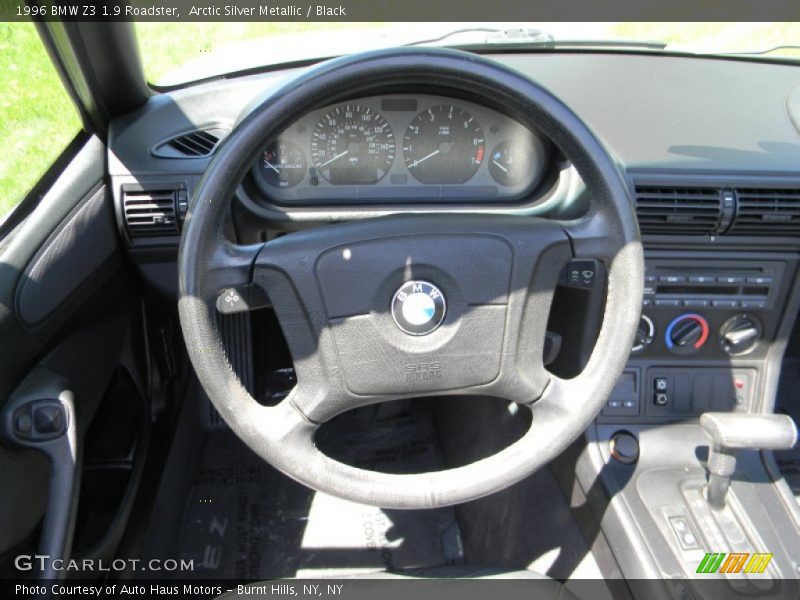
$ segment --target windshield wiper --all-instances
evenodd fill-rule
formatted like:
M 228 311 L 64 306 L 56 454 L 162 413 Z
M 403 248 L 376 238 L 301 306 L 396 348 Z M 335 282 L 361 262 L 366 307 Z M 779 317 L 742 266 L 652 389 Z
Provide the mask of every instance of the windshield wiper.
M 464 44 L 457 44 L 453 46 L 464 49 L 475 48 L 483 48 L 494 45 L 502 46 L 506 48 L 525 49 L 529 48 L 542 49 L 587 48 L 617 48 L 662 50 L 667 47 L 667 43 L 662 41 L 643 41 L 619 39 L 605 39 L 589 40 L 585 39 L 569 40 L 556 40 L 551 34 L 539 29 L 527 28 L 504 29 L 476 27 L 457 29 L 449 32 L 439 37 L 407 43 L 406 46 L 415 46 L 435 44 L 459 36 L 475 33 L 489 33 L 482 42 L 468 42 Z

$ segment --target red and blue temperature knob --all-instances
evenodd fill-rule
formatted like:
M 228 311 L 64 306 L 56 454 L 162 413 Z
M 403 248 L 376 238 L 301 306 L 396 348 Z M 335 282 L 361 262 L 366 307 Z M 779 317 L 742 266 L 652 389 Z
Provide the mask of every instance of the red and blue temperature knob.
M 700 349 L 707 341 L 709 334 L 709 326 L 707 321 L 702 315 L 691 313 L 687 313 L 672 320 L 666 329 L 665 334 L 665 341 L 667 346 L 672 352 L 681 354 L 686 353 L 692 353 Z

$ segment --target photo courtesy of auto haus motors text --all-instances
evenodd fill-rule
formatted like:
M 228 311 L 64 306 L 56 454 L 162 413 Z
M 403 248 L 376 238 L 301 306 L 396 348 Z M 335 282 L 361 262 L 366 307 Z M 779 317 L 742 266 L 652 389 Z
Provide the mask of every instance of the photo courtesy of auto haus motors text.
M 179 585 L 161 584 L 123 584 L 87 585 L 55 583 L 57 584 L 36 585 L 16 584 L 15 593 L 22 596 L 83 597 L 143 597 L 168 596 L 190 598 L 222 595 L 225 591 L 241 595 L 255 594 L 282 597 L 300 596 L 307 597 L 321 597 L 342 595 L 344 584 L 307 584 L 301 585 L 281 583 L 262 585 L 239 584 L 233 588 L 226 588 L 221 585 L 208 585 L 186 584 Z
M 0 599 L 399 600 L 798 600 L 800 592 L 800 4 L 789 1 L 500 0 L 492 3 L 449 0 L 1 0 L 0 5 L 0 376 Z

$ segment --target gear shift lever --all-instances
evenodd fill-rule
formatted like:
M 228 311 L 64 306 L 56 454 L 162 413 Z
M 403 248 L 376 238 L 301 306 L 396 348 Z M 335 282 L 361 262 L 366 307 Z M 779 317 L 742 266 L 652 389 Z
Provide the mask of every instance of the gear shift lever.
M 712 439 L 708 459 L 708 469 L 709 473 L 707 499 L 712 508 L 719 509 L 724 507 L 727 492 L 735 469 L 738 450 L 743 448 L 755 450 L 768 449 L 775 450 L 792 448 L 797 441 L 798 435 L 797 429 L 792 419 L 786 415 L 731 413 L 703 413 L 700 418 L 700 425 Z

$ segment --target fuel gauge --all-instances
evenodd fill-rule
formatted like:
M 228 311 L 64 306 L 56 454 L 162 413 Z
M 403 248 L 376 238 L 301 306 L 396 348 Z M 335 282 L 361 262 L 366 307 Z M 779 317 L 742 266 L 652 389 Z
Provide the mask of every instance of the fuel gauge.
M 530 178 L 538 169 L 534 163 L 535 157 L 533 148 L 528 144 L 522 141 L 504 141 L 497 145 L 489 156 L 489 170 L 492 177 L 497 183 L 506 186 L 514 186 L 524 182 L 526 178 Z
M 289 141 L 278 140 L 270 144 L 264 151 L 259 164 L 259 170 L 263 179 L 272 186 L 279 188 L 289 188 L 301 182 L 307 171 L 307 165 L 305 156 L 300 147 Z

